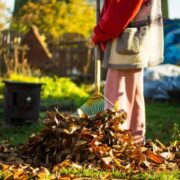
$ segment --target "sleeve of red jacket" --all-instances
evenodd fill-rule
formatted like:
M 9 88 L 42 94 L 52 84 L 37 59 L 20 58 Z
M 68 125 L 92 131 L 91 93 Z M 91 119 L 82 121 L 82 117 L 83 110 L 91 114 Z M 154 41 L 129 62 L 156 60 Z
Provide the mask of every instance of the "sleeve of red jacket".
M 106 12 L 107 7 L 108 9 L 109 1 L 108 0 L 104 0 L 104 1 L 101 13 L 101 17 L 99 18 L 102 18 Z
M 141 5 L 143 4 L 144 0 L 109 0 L 108 8 L 107 8 L 102 17 L 97 25 L 94 29 L 94 34 L 92 38 L 92 40 L 95 44 L 103 42 L 105 42 L 116 37 L 120 35 L 127 26 L 134 18 L 137 14 L 140 9 Z

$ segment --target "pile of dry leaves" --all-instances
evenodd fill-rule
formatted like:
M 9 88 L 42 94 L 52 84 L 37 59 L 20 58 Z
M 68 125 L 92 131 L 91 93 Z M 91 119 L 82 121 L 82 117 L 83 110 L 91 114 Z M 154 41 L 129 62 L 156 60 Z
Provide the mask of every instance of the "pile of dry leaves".
M 180 168 L 180 142 L 173 146 L 166 146 L 158 141 L 155 143 L 149 141 L 144 145 L 137 145 L 133 140 L 129 131 L 122 131 L 119 125 L 123 123 L 126 119 L 126 114 L 123 112 L 117 112 L 113 110 L 106 110 L 106 111 L 99 113 L 94 117 L 89 117 L 82 113 L 80 119 L 79 117 L 75 117 L 57 112 L 48 112 L 48 118 L 44 122 L 45 127 L 37 134 L 30 137 L 27 143 L 11 152 L 8 147 L 5 151 L 5 147 L 0 147 L 0 152 L 3 152 L 7 154 L 14 153 L 13 158 L 6 158 L 6 162 L 12 162 L 15 167 L 15 162 L 30 164 L 34 167 L 47 167 L 43 169 L 38 169 L 38 171 L 43 171 L 47 168 L 53 171 L 64 167 L 75 167 L 79 168 L 84 167 L 91 168 L 95 168 L 103 170 L 118 170 L 124 172 L 140 172 L 150 170 L 172 170 Z M 0 168 L 6 168 L 2 163 Z

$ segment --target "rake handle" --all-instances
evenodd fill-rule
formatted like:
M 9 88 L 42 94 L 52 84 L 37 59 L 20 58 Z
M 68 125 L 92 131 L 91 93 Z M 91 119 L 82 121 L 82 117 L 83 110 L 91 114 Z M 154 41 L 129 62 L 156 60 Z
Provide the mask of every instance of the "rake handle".
M 101 68 L 100 53 L 100 49 L 99 45 L 96 45 L 95 50 L 95 94 L 97 94 L 97 96 L 100 92 L 100 88 L 101 74 Z M 96 0 L 96 24 L 98 24 L 100 17 L 100 0 Z
M 100 88 L 101 74 L 101 64 L 100 57 L 97 56 L 100 56 L 99 46 L 96 46 L 95 49 L 95 94 L 99 94 L 100 92 Z

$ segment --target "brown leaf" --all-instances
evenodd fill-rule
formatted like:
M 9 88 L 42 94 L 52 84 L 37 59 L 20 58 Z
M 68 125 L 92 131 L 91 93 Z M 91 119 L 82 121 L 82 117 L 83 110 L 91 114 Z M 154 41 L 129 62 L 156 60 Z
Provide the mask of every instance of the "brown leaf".
M 146 157 L 143 153 L 141 148 L 136 148 L 136 149 L 132 151 L 130 155 L 131 157 L 131 158 L 135 159 L 139 162 L 142 162 L 146 160 Z
M 51 177 L 58 180 L 60 176 L 59 169 L 65 167 L 69 167 L 82 168 L 82 166 L 99 169 L 109 170 L 116 169 L 125 172 L 139 172 L 149 170 L 170 170 L 177 169 L 180 164 L 179 155 L 180 144 L 178 142 L 172 144 L 168 147 L 156 140 L 156 143 L 149 141 L 144 146 L 136 145 L 130 131 L 126 131 L 119 129 L 119 124 L 126 120 L 126 113 L 123 111 L 117 111 L 109 109 L 99 113 L 94 117 L 90 117 L 83 115 L 80 117 L 74 117 L 69 114 L 62 114 L 57 111 L 48 113 L 48 117 L 45 123 L 45 127 L 41 131 L 29 138 L 29 140 L 23 145 L 19 147 L 12 147 L 6 143 L 1 145 L 0 146 L 0 156 L 7 158 L 1 160 L 0 169 L 6 174 L 5 177 L 11 179 L 15 176 L 15 178 L 24 178 L 27 176 L 34 178 L 38 178 L 38 173 L 41 178 L 48 176 L 43 167 L 47 167 L 52 173 Z M 23 163 L 30 163 L 31 165 L 26 165 Z M 71 176 L 61 178 L 72 178 Z M 38 168 L 32 168 L 34 167 L 40 167 Z M 7 162 L 11 165 L 6 164 Z
M 66 160 L 64 161 L 63 162 L 59 164 L 54 167 L 54 171 L 55 169 L 59 169 L 67 167 L 74 167 L 80 169 L 83 167 L 75 163 L 70 160 Z
M 164 162 L 164 159 L 159 155 L 154 154 L 154 153 L 149 150 L 148 149 L 145 153 L 145 154 L 147 158 L 148 159 L 154 162 L 154 163 L 161 164 Z
M 81 138 L 88 141 L 89 142 L 91 142 L 96 136 L 90 133 L 87 129 L 83 129 L 81 133 Z

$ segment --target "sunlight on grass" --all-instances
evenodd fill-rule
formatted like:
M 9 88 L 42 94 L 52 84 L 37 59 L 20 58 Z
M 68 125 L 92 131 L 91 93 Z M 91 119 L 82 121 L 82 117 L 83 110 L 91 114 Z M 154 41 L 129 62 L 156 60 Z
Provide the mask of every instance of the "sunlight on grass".
M 84 168 L 82 169 L 68 168 L 64 168 L 60 170 L 60 174 L 63 175 L 68 175 L 72 174 L 78 177 L 83 177 L 100 178 L 106 178 L 104 177 L 123 179 L 146 179 L 167 180 L 165 179 L 171 180 L 175 180 L 180 178 L 180 171 L 178 170 L 170 172 L 171 171 L 157 172 L 146 172 L 135 174 L 131 172 L 127 173 L 123 173 L 119 171 L 99 171 L 92 169 L 88 169 Z

